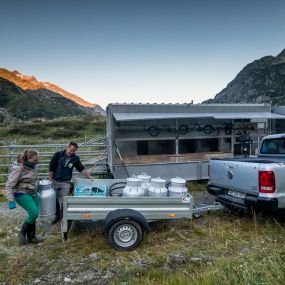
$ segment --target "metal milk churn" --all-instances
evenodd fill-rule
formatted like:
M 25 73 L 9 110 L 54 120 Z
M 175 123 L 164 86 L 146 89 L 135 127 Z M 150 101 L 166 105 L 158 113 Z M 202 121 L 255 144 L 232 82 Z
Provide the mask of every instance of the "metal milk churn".
M 149 195 L 148 194 L 148 189 L 150 188 L 151 184 L 151 176 L 150 176 L 145 173 L 143 173 L 139 175 L 136 177 L 142 180 L 142 184 L 141 186 L 144 190 L 145 196 Z
M 127 197 L 143 197 L 144 195 L 144 190 L 141 186 L 142 184 L 142 180 L 134 176 L 130 178 L 125 179 L 127 180 L 127 184 L 123 190 L 122 192 L 122 196 Z
M 38 189 L 39 201 L 39 217 L 47 217 L 52 215 L 55 214 L 56 210 L 56 193 L 52 186 L 52 182 L 49 180 L 41 180 L 39 183 Z
M 148 196 L 157 197 L 167 197 L 168 193 L 168 189 L 165 187 L 166 181 L 167 180 L 162 179 L 158 177 L 159 178 L 152 178 L 151 181 L 151 186 L 148 190 Z
M 186 180 L 183 179 L 179 177 L 176 177 L 171 179 L 171 186 L 168 188 L 169 192 L 169 197 L 183 197 L 187 196 L 187 191 L 188 193 L 186 186 L 185 188 Z

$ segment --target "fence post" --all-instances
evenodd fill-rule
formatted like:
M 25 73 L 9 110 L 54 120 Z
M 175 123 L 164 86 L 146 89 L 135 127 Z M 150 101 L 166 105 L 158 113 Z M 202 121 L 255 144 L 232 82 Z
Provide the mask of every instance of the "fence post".
M 13 162 L 14 164 L 15 159 L 13 155 L 15 153 L 15 149 L 16 141 L 11 141 L 10 140 L 8 149 L 9 161 L 10 164 L 9 173 L 12 166 Z

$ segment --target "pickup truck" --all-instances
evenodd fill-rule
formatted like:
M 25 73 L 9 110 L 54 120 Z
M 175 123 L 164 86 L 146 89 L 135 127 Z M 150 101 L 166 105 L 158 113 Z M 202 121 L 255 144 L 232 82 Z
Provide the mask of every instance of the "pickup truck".
M 260 145 L 257 156 L 244 158 L 218 159 L 211 159 L 209 165 L 209 173 L 208 192 L 216 197 L 216 200 L 228 208 L 238 208 L 246 212 L 251 209 L 258 210 L 266 210 L 275 211 L 285 209 L 285 134 L 278 134 L 264 137 Z

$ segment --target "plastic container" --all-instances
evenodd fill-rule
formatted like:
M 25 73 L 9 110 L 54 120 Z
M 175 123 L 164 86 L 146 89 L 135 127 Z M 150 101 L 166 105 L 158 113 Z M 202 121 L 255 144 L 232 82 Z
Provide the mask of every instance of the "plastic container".
M 74 196 L 82 196 L 80 197 L 86 196 L 105 197 L 107 192 L 106 186 L 100 185 L 78 185 L 75 187 Z

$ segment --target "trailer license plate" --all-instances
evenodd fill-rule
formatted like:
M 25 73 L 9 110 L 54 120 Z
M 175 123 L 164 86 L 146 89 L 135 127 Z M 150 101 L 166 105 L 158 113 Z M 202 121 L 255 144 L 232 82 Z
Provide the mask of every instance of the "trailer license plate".
M 228 193 L 228 195 L 242 199 L 244 199 L 245 198 L 245 194 L 240 192 L 229 190 Z

